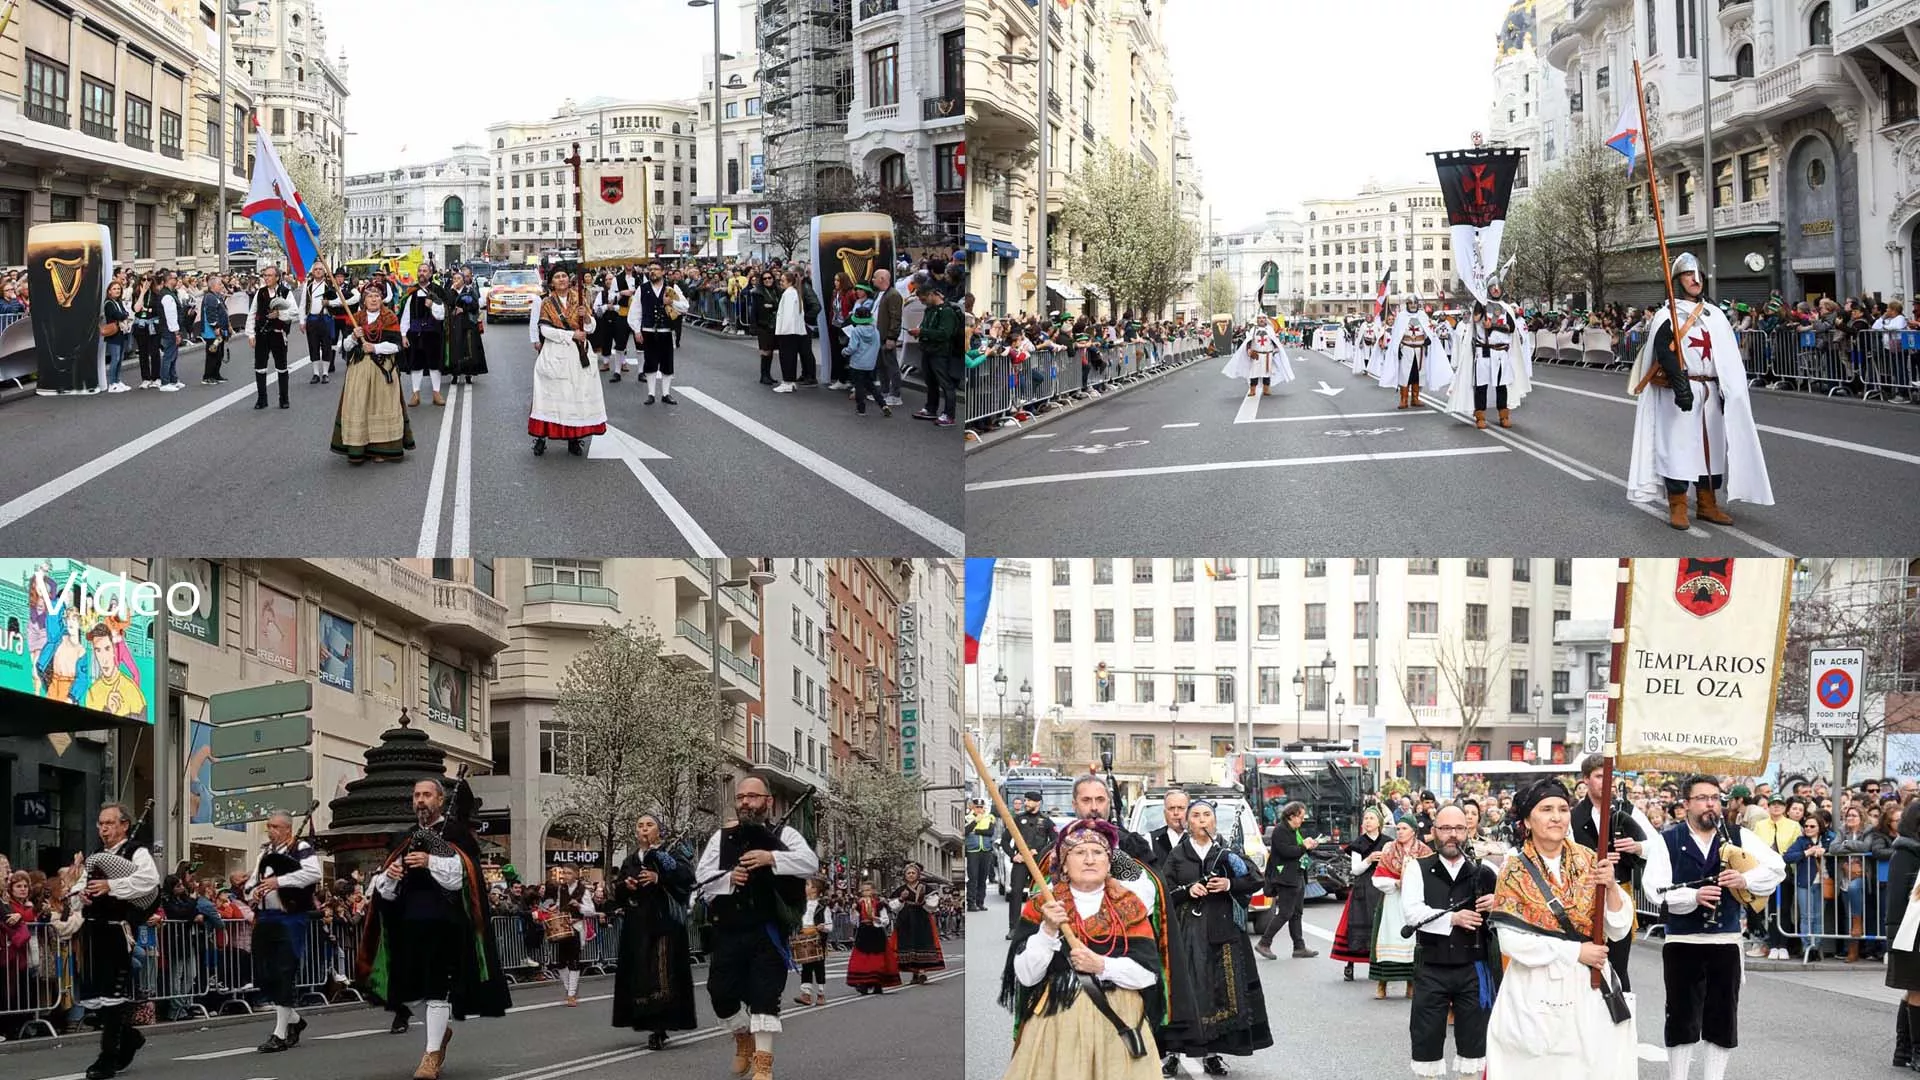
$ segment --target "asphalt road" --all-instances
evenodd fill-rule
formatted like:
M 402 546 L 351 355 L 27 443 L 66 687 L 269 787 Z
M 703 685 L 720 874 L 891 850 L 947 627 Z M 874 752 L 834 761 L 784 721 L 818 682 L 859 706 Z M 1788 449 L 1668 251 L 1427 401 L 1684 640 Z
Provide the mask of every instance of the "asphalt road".
M 1322 954 L 1314 959 L 1291 959 L 1283 933 L 1276 943 L 1277 961 L 1258 961 L 1275 1046 L 1247 1058 L 1228 1058 L 1229 1075 L 1260 1080 L 1372 1080 L 1411 1075 L 1407 1003 L 1402 984 L 1393 984 L 1388 1000 L 1376 1001 L 1362 966 L 1352 984 L 1342 981 L 1341 965 L 1326 958 L 1341 909 L 1329 901 L 1309 904 L 1305 919 L 1308 945 Z M 1883 987 L 1881 966 L 1822 964 L 1811 968 L 1774 964 L 1748 970 L 1742 990 L 1738 1047 L 1732 1055 L 1729 1076 L 1853 1077 L 1891 1075 L 1892 1015 L 1899 994 Z M 1635 978 L 1641 1080 L 1667 1080 L 1663 1035 L 1664 1000 L 1658 943 L 1640 943 L 1629 967 Z M 1011 1054 L 1011 1018 L 993 1002 L 998 983 L 976 977 L 969 984 L 968 1080 L 995 1080 Z M 993 933 L 979 932 L 970 920 L 968 964 L 977 972 L 997 971 L 1004 962 L 1004 909 L 996 898 L 989 901 L 989 912 L 971 915 Z M 1203 1076 L 1198 1060 L 1182 1059 L 1184 1074 L 1196 1080 Z M 994 1023 L 972 1023 L 974 1017 L 996 1015 Z
M 447 1080 L 622 1080 L 635 1076 L 727 1076 L 732 1043 L 707 1004 L 704 967 L 694 968 L 700 1030 L 674 1033 L 665 1051 L 648 1052 L 644 1035 L 611 1027 L 612 976 L 582 979 L 580 1008 L 564 1009 L 556 982 L 514 987 L 514 1009 L 504 1018 L 456 1023 L 444 1075 Z M 829 1004 L 811 1009 L 790 1004 L 798 982 L 791 975 L 775 1059 L 776 1075 L 789 1080 L 910 1075 L 918 1080 L 959 1080 L 964 971 L 957 963 L 922 987 L 904 987 L 877 997 L 855 995 L 844 984 L 845 953 L 829 957 Z M 236 1025 L 178 1024 L 146 1029 L 148 1041 L 125 1080 L 406 1080 L 419 1062 L 425 1036 L 420 1017 L 406 1036 L 387 1035 L 388 1013 L 354 1007 L 307 1014 L 310 1025 L 299 1047 L 276 1055 L 259 1055 L 254 1048 L 272 1031 L 270 1012 Z M 0 1071 L 19 1080 L 78 1080 L 97 1052 L 97 1035 L 82 1039 L 14 1041 L 0 1047 Z
M 690 329 L 677 355 L 676 406 L 644 405 L 645 385 L 632 376 L 605 388 L 612 432 L 593 440 L 586 459 L 570 457 L 563 442 L 536 458 L 525 432 L 533 355 L 522 324 L 502 323 L 489 336 L 491 373 L 452 391 L 445 406 L 410 410 L 417 448 L 401 463 L 353 467 L 327 449 L 341 384 L 310 385 L 303 340 L 293 348 L 292 409 L 255 411 L 250 358 L 227 361 L 227 386 L 200 387 L 201 351 L 182 355 L 183 392 L 23 398 L 0 407 L 9 439 L 9 468 L 0 473 L 0 549 L 90 555 L 231 553 L 255 557 L 540 554 L 558 557 L 852 554 L 931 556 L 961 553 L 960 433 L 910 418 L 918 397 L 887 419 L 874 410 L 859 417 L 846 397 L 819 388 L 778 396 L 758 384 L 757 354 L 748 343 Z
M 1266 398 L 1251 399 L 1211 361 L 1193 364 L 1146 386 L 1103 398 L 1032 430 L 995 433 L 992 444 L 967 456 L 968 551 L 982 555 L 1171 555 L 1203 550 L 1341 551 L 1363 556 L 1497 551 L 1560 556 L 1775 554 L 1903 550 L 1920 528 L 1920 504 L 1900 497 L 1920 478 L 1920 413 L 1758 392 L 1754 407 L 1776 499 L 1775 506 L 1731 505 L 1735 526 L 1702 525 L 1680 535 L 1665 525 L 1665 510 L 1629 503 L 1624 492 L 1634 408 L 1621 375 L 1541 365 L 1534 394 L 1513 413 L 1514 429 L 1480 431 L 1437 408 L 1397 411 L 1397 395 L 1321 353 L 1294 354 L 1297 379 Z

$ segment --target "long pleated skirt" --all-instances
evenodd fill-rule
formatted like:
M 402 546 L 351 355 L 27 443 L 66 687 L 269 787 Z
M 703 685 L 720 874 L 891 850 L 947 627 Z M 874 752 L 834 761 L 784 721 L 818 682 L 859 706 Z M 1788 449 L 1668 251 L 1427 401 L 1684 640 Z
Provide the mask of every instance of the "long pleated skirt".
M 372 458 L 398 460 L 416 446 L 398 377 L 375 360 L 363 359 L 350 362 L 342 387 L 331 439 L 331 449 L 357 464 Z

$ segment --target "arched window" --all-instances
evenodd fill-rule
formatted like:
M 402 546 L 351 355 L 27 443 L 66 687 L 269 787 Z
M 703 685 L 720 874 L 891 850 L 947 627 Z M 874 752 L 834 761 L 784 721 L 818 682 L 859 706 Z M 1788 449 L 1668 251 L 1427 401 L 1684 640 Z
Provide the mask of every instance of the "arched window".
M 464 204 L 458 196 L 448 196 L 443 203 L 442 212 L 442 231 L 450 233 L 464 233 Z
M 1753 47 L 1749 44 L 1743 44 L 1737 51 L 1735 57 L 1735 74 L 1740 77 L 1747 78 L 1753 77 L 1754 73 L 1753 60 Z
M 301 23 L 301 16 L 297 13 L 295 13 L 290 16 L 291 26 L 296 29 L 300 27 Z
M 879 162 L 878 178 L 880 186 L 884 189 L 894 191 L 905 191 L 909 188 L 906 160 L 902 154 L 895 153 L 888 156 Z
M 681 127 L 680 123 L 676 122 L 671 125 L 671 133 L 676 134 L 676 135 L 681 133 Z
M 1823 2 L 1813 7 L 1808 24 L 1808 46 L 1831 46 L 1831 13 L 1829 3 Z
M 496 149 L 504 149 L 504 139 L 502 138 L 500 139 L 496 139 Z

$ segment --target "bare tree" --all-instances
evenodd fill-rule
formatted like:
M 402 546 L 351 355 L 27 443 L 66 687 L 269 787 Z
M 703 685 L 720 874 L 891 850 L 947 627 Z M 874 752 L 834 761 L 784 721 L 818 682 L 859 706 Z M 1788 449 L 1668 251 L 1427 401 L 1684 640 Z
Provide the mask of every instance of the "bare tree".
M 1545 177 L 1526 199 L 1517 203 L 1508 219 L 1502 239 L 1502 256 L 1514 259 L 1502 292 L 1511 300 L 1524 296 L 1543 298 L 1549 303 L 1556 303 L 1561 295 L 1568 273 L 1568 252 L 1552 219 L 1554 211 L 1564 197 L 1558 173 Z
M 1775 722 L 1775 742 L 1787 744 L 1822 741 L 1810 726 L 1807 711 L 1811 649 L 1859 647 L 1865 651 L 1865 677 L 1859 694 L 1868 703 L 1884 697 L 1886 707 L 1882 715 L 1866 715 L 1860 738 L 1839 741 L 1843 775 L 1855 764 L 1880 764 L 1879 747 L 1882 735 L 1920 721 L 1920 697 L 1913 693 L 1920 678 L 1920 605 L 1907 595 L 1901 579 L 1891 577 L 1880 581 L 1860 582 L 1849 588 L 1821 588 L 1809 591 L 1790 605 L 1785 646 L 1777 687 Z
M 726 712 L 705 675 L 669 662 L 661 651 L 662 639 L 645 622 L 592 631 L 588 645 L 568 666 L 560 681 L 554 716 L 563 729 L 565 788 L 545 801 L 548 813 L 587 821 L 602 844 L 603 866 L 630 834 L 639 813 L 657 813 L 666 836 L 689 834 L 718 780 L 722 758 L 717 732 Z
M 1489 709 L 1491 687 L 1497 686 L 1507 665 L 1511 647 L 1469 637 L 1464 627 L 1457 631 L 1447 630 L 1435 643 L 1432 668 L 1437 683 L 1436 690 L 1443 693 L 1459 716 L 1460 726 L 1452 730 L 1430 730 L 1422 720 L 1420 709 L 1432 707 L 1413 700 L 1409 676 L 1416 665 L 1403 664 L 1395 688 L 1406 707 L 1421 740 L 1453 752 L 1458 760 L 1466 745 L 1475 741 L 1483 726 L 1492 726 L 1499 714 Z

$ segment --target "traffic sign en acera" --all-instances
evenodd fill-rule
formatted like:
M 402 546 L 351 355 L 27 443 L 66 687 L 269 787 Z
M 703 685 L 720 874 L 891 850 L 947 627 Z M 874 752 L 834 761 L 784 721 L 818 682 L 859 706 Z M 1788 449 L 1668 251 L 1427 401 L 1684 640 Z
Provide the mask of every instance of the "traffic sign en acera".
M 213 809 L 213 825 L 239 824 L 264 819 L 276 812 L 283 811 L 293 814 L 305 814 L 313 805 L 312 788 L 307 785 L 295 785 L 285 787 L 234 794 L 215 795 Z
M 208 722 L 216 726 L 247 720 L 311 711 L 312 707 L 312 683 L 294 680 L 211 695 L 208 700 Z

